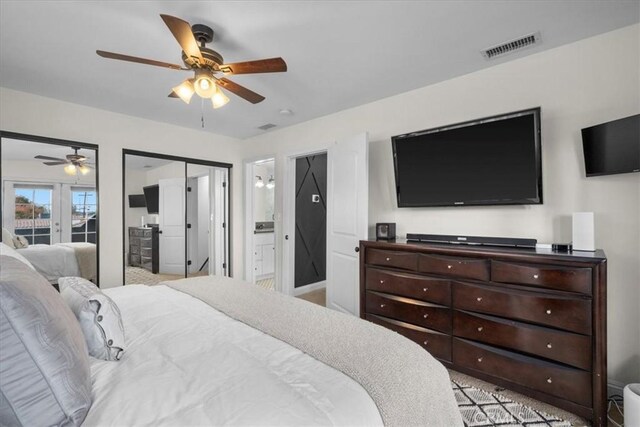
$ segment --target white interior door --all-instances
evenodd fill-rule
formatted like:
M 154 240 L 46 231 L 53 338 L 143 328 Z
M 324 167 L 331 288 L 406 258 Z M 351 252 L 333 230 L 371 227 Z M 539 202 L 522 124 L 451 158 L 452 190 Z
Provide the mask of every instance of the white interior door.
M 328 149 L 327 202 L 327 307 L 347 313 L 359 316 L 359 254 L 355 251 L 359 246 L 359 240 L 366 239 L 368 232 L 368 147 L 367 134 L 364 133 L 339 141 Z
M 185 274 L 185 207 L 186 203 L 185 182 L 185 178 L 177 178 L 173 179 L 161 179 L 158 181 L 159 185 L 159 228 L 161 232 L 159 236 L 159 272 L 167 274 Z

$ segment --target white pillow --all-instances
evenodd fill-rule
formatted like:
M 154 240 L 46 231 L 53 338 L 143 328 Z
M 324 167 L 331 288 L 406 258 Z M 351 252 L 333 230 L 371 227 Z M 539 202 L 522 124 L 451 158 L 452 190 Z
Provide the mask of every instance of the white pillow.
M 20 261 L 28 266 L 35 271 L 35 267 L 22 255 L 14 248 L 9 246 L 3 242 L 0 242 L 0 255 L 5 255 L 16 259 Z
M 14 248 L 17 249 L 23 249 L 29 247 L 29 243 L 25 236 L 19 235 L 15 235 L 14 237 L 13 235 L 13 240 Z
M 63 277 L 58 280 L 61 296 L 76 316 L 81 326 L 90 355 L 96 358 L 115 361 L 120 359 L 124 350 L 124 329 L 119 309 L 113 300 L 101 292 L 99 288 L 88 280 L 78 277 Z
M 15 246 L 13 240 L 13 236 L 11 232 L 5 228 L 2 228 L 2 243 L 6 244 L 9 248 L 15 249 Z

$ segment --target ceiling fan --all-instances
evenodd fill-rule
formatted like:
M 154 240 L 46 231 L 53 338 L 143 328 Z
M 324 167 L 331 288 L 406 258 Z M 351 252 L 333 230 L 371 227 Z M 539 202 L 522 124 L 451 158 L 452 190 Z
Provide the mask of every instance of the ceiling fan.
M 101 57 L 145 64 L 177 70 L 194 71 L 194 76 L 187 79 L 173 89 L 169 97 L 179 98 L 188 104 L 194 93 L 205 99 L 211 99 L 213 108 L 218 108 L 225 105 L 230 100 L 221 89 L 222 88 L 254 104 L 264 101 L 264 97 L 220 75 L 249 74 L 258 73 L 281 72 L 287 71 L 287 65 L 281 57 L 267 59 L 225 64 L 222 56 L 217 52 L 204 46 L 213 40 L 214 32 L 210 27 L 200 24 L 191 25 L 184 20 L 168 15 L 160 14 L 161 17 L 182 48 L 182 60 L 185 65 L 180 65 L 99 50 L 95 51 Z
M 87 157 L 83 155 L 78 154 L 78 148 L 73 148 L 74 154 L 66 155 L 65 159 L 41 155 L 38 155 L 33 158 L 46 161 L 42 163 L 48 166 L 65 165 L 64 170 L 68 175 L 76 175 L 79 171 L 82 175 L 86 175 L 93 168 L 90 163 L 87 163 Z

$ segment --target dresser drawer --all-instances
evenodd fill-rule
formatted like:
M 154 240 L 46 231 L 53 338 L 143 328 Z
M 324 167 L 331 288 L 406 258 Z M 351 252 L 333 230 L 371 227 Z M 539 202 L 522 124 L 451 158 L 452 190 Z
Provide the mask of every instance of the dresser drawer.
M 591 389 L 591 376 L 589 372 L 571 368 L 484 345 L 457 338 L 453 338 L 453 360 L 456 364 L 504 379 L 511 382 L 586 406 L 590 406 L 592 402 Z
M 407 298 L 367 291 L 366 302 L 366 312 L 411 323 L 428 328 L 447 333 L 451 333 L 451 309 L 429 303 Z
M 515 350 L 543 357 L 586 370 L 590 370 L 592 359 L 591 337 L 523 323 L 505 319 L 455 310 L 453 314 L 453 334 L 456 336 Z
M 458 282 L 453 282 L 453 306 L 457 309 L 492 314 L 503 317 L 527 321 L 589 335 L 591 334 L 591 300 L 582 298 L 575 298 L 489 286 L 479 286 Z
M 140 247 L 137 245 L 131 244 L 130 247 L 130 253 L 132 254 L 139 255 L 140 253 Z
M 404 273 L 388 271 L 374 268 L 367 268 L 366 275 L 366 289 L 414 298 L 445 305 L 450 305 L 451 299 L 451 285 L 449 280 L 443 279 L 430 278 Z
M 152 235 L 152 228 L 130 228 L 129 230 L 129 234 L 130 236 L 141 237 L 151 237 Z
M 141 261 L 139 255 L 130 254 L 130 265 L 135 266 L 139 266 Z
M 418 261 L 418 271 L 422 272 L 433 273 L 444 275 L 481 280 L 485 281 L 489 280 L 489 261 L 480 259 L 455 257 L 428 255 L 420 254 Z
M 592 295 L 592 272 L 591 268 L 575 268 L 555 266 L 547 266 L 528 264 L 518 264 L 495 261 L 491 261 L 491 281 L 498 282 L 520 284 L 526 284 L 536 286 Z
M 141 248 L 152 248 L 152 240 L 149 236 L 149 238 L 145 237 L 140 237 L 139 240 L 139 244 Z
M 451 336 L 421 327 L 407 323 L 370 314 L 366 314 L 366 319 L 372 322 L 392 330 L 412 340 L 427 350 L 430 354 L 439 359 L 451 362 Z
M 138 237 L 130 237 L 129 242 L 130 247 L 136 246 L 137 247 L 141 246 L 140 245 L 140 238 Z
M 366 253 L 366 262 L 367 264 L 384 266 L 414 271 L 417 270 L 417 262 L 418 254 L 407 252 L 388 251 L 375 249 L 369 249 Z
M 141 256 L 146 257 L 152 257 L 152 252 L 153 252 L 151 247 L 142 247 L 140 250 L 140 252 Z

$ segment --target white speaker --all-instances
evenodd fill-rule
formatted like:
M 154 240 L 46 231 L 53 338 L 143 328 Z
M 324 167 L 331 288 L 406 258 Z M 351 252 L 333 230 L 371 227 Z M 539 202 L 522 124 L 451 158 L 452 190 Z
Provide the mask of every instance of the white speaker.
M 640 426 L 640 383 L 626 385 L 623 392 L 624 406 L 624 425 L 631 426 Z
M 594 216 L 594 212 L 578 212 L 573 213 L 572 228 L 572 235 L 573 239 L 572 244 L 572 249 L 579 251 L 595 251 L 595 239 Z

